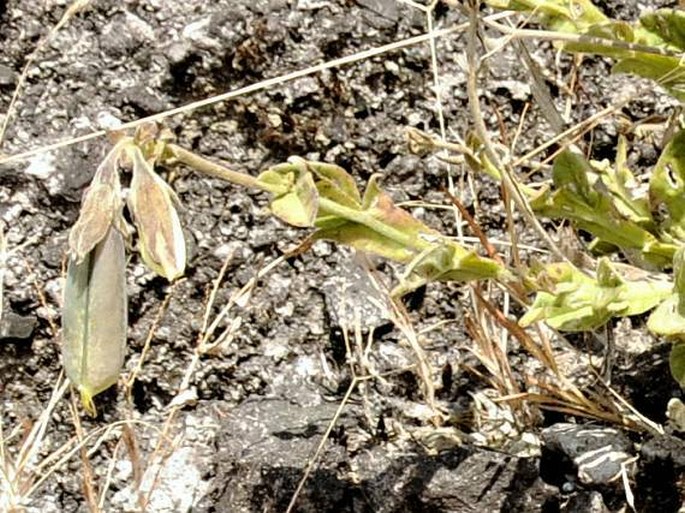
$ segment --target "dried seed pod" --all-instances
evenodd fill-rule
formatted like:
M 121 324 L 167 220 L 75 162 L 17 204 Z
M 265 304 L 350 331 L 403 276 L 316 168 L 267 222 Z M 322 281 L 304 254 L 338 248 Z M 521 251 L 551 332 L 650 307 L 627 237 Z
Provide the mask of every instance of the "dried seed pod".
M 124 361 L 127 323 L 127 307 L 125 273 L 125 251 L 123 235 L 111 225 L 103 238 L 79 263 L 73 256 L 69 262 L 64 297 L 64 305 L 62 318 L 63 336 L 62 352 L 63 362 L 67 376 L 78 389 L 85 408 L 90 414 L 96 415 L 92 397 L 116 383 Z
M 121 210 L 121 188 L 118 167 L 123 148 L 130 143 L 128 139 L 119 142 L 108 154 L 97 169 L 89 187 L 85 192 L 78 220 L 71 229 L 68 241 L 71 256 L 78 262 L 82 261 L 105 236 L 115 217 Z
M 186 251 L 184 236 L 175 206 L 178 201 L 173 190 L 154 171 L 137 147 L 129 147 L 129 154 L 133 167 L 133 175 L 128 203 L 139 237 L 139 246 L 142 258 L 149 268 L 170 281 L 182 275 L 185 269 Z

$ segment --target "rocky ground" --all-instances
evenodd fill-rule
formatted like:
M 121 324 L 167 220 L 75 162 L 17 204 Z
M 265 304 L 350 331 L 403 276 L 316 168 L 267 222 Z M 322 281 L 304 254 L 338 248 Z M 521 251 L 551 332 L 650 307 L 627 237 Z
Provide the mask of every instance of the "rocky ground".
M 210 290 L 226 262 L 226 272 L 210 312 L 213 318 L 266 264 L 296 246 L 307 235 L 270 217 L 265 196 L 181 168 L 166 176 L 179 194 L 190 256 L 186 277 L 172 286 L 148 272 L 136 254 L 129 260 L 129 350 L 124 374 L 136 379 L 97 397 L 98 418 L 80 418 L 85 434 L 128 420 L 129 430 L 115 429 L 98 441 L 87 439 L 89 466 L 79 454 L 61 462 L 24 504 L 28 512 L 89 511 L 87 482 L 102 496 L 101 511 L 140 511 L 143 496 L 149 512 L 244 512 L 285 511 L 318 446 L 334 419 L 329 441 L 310 471 L 293 512 L 600 512 L 626 509 L 624 485 L 573 460 L 605 445 L 629 460 L 631 488 L 639 512 L 677 512 L 685 490 L 685 446 L 676 435 L 651 436 L 549 412 L 503 436 L 528 445 L 514 452 L 474 445 L 473 426 L 434 425 L 415 366 L 417 357 L 393 322 L 361 259 L 345 248 L 319 241 L 308 253 L 288 259 L 257 281 L 246 300 L 233 307 L 223 325 L 236 327 L 218 353 L 192 361 Z M 427 18 L 420 6 L 392 0 L 177 0 L 117 1 L 92 1 L 51 36 L 30 67 L 0 151 L 11 155 L 99 129 L 117 120 L 127 122 L 326 61 L 424 33 Z M 408 152 L 405 135 L 408 127 L 439 134 L 430 47 L 421 43 L 164 119 L 180 145 L 253 174 L 292 155 L 338 163 L 353 174 L 360 185 L 376 172 L 395 201 L 443 202 L 448 171 L 459 182 L 465 170 Z M 3 400 L 4 472 L 8 476 L 24 435 L 45 409 L 60 374 L 59 320 L 67 233 L 78 214 L 81 195 L 109 144 L 102 136 L 0 166 L 0 211 L 10 252 L 4 272 L 3 316 L 0 325 L 0 382 Z M 457 418 L 488 385 L 463 368 L 476 367 L 464 319 L 471 306 L 462 287 L 433 284 L 409 301 L 411 320 L 434 371 L 439 404 Z M 668 374 L 667 346 L 646 338 L 638 322 L 621 324 L 613 382 L 640 411 L 656 422 L 664 422 L 667 401 L 682 394 Z M 0 112 L 6 112 L 28 55 L 59 21 L 70 3 L 63 0 L 0 0 Z M 513 134 L 532 95 L 525 70 L 509 47 L 489 60 L 483 83 L 488 127 Z M 436 41 L 442 110 L 448 134 L 464 135 L 469 123 L 463 64 L 464 36 L 458 33 Z M 620 90 L 638 87 L 625 77 L 608 77 L 609 63 L 590 58 L 580 70 L 581 93 L 574 99 L 570 117 L 578 121 L 612 102 Z M 480 176 L 463 199 L 492 239 L 507 238 L 499 185 Z M 27 476 L 43 475 L 45 457 L 74 439 L 76 431 L 67 396 L 55 407 L 39 451 L 24 470 Z M 565 98 L 558 86 L 572 69 L 566 56 L 555 65 L 551 45 L 531 46 L 534 57 L 546 66 L 548 83 L 563 109 Z M 633 122 L 667 112 L 674 103 L 658 93 L 630 104 L 622 114 Z M 550 138 L 550 128 L 531 109 L 517 149 L 522 153 Z M 453 214 L 424 205 L 412 208 L 412 213 L 444 233 L 457 233 Z M 610 156 L 616 141 L 615 124 L 609 119 L 592 134 L 594 157 Z M 631 164 L 648 169 L 658 156 L 659 140 L 639 140 L 631 156 Z M 357 355 L 370 338 L 362 369 L 379 377 L 355 382 L 346 355 L 346 340 Z M 458 10 L 440 1 L 431 12 L 437 28 L 464 22 Z M 600 2 L 610 15 L 631 20 L 644 8 L 640 3 Z M 514 346 L 510 356 L 514 369 L 528 368 L 527 354 Z M 378 262 L 379 273 L 389 283 L 399 270 Z M 521 228 L 522 243 L 537 245 L 533 233 Z M 153 334 L 141 369 L 135 371 L 151 330 Z M 343 408 L 338 408 L 352 383 L 356 386 Z M 583 355 L 564 345 L 573 360 Z

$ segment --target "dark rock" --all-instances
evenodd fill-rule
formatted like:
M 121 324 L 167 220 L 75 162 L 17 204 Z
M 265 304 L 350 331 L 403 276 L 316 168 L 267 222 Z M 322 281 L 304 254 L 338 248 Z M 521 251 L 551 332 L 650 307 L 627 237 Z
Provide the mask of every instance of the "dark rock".
M 217 455 L 217 482 L 222 484 L 215 491 L 214 502 L 218 511 L 248 512 L 269 509 L 281 511 L 285 509 L 308 461 L 312 456 L 337 408 L 335 403 L 317 404 L 317 396 L 305 387 L 291 389 L 288 398 L 275 398 L 246 402 L 234 410 L 216 438 L 220 449 Z M 336 467 L 345 460 L 343 446 L 329 442 L 325 457 L 318 465 L 302 494 L 299 511 L 336 511 L 345 494 L 346 483 L 338 477 Z M 349 424 L 347 415 L 343 415 L 340 426 Z
M 667 404 L 670 398 L 680 395 L 680 388 L 676 380 L 672 379 L 669 366 L 669 356 L 672 345 L 669 341 L 654 345 L 647 351 L 636 356 L 631 363 L 630 368 L 627 372 L 617 374 L 612 382 L 620 394 L 630 402 L 641 414 L 658 423 L 662 423 L 666 421 Z
M 643 459 L 647 462 L 653 462 L 658 460 L 671 462 L 675 470 L 681 472 L 685 471 L 685 440 L 668 434 L 656 436 L 642 445 L 640 452 Z
M 573 495 L 565 505 L 560 509 L 561 513 L 609 513 L 609 510 L 605 504 L 602 495 L 596 491 L 583 491 Z
M 393 454 L 385 448 L 379 447 L 361 454 L 351 463 L 357 471 L 369 511 L 406 512 L 473 512 L 500 511 L 535 512 L 544 510 L 544 504 L 558 491 L 539 480 L 538 459 L 519 458 L 495 452 L 463 448 L 432 456 L 419 451 L 411 453 Z
M 559 423 L 542 430 L 542 439 L 547 449 L 551 451 L 560 452 L 572 459 L 588 452 L 602 448 L 608 445 L 616 450 L 627 451 L 631 449 L 632 445 L 625 435 L 616 429 L 564 423 Z
M 632 449 L 632 444 L 625 435 L 616 429 L 560 423 L 543 430 L 542 437 L 544 444 L 543 456 L 545 461 L 551 463 L 555 461 L 559 463 L 559 469 L 564 468 L 567 473 L 574 467 L 582 483 L 606 484 L 616 479 L 619 475 L 623 465 L 633 458 L 629 453 Z
M 333 436 L 298 498 L 296 511 L 324 513 L 343 512 L 459 512 L 490 511 L 543 512 L 545 503 L 558 491 L 539 480 L 538 459 L 520 458 L 478 449 L 458 448 L 435 456 L 414 445 L 400 449 L 392 445 L 382 445 L 366 432 L 366 448 L 353 454 L 346 450 L 348 436 L 363 436 L 358 427 L 360 411 L 349 405 L 336 425 Z M 287 398 L 276 398 L 244 403 L 234 410 L 223 426 L 217 440 L 218 445 L 216 486 L 212 499 L 218 511 L 246 512 L 267 510 L 281 511 L 286 508 L 307 464 L 321 440 L 337 408 L 337 403 L 319 403 L 315 394 L 303 387 L 290 389 Z
M 638 463 L 638 470 L 635 486 L 640 492 L 636 495 L 638 511 L 657 511 L 665 513 L 673 513 L 681 511 L 682 502 L 685 495 L 685 440 L 667 434 L 654 437 L 643 444 L 640 451 L 641 457 Z
M 167 108 L 167 102 L 162 98 L 150 89 L 141 85 L 128 88 L 124 93 L 124 97 L 127 103 L 135 108 L 143 115 L 147 115 L 161 112 Z
M 40 247 L 40 252 L 43 263 L 48 267 L 54 269 L 60 269 L 64 259 L 66 250 L 66 237 L 51 237 Z

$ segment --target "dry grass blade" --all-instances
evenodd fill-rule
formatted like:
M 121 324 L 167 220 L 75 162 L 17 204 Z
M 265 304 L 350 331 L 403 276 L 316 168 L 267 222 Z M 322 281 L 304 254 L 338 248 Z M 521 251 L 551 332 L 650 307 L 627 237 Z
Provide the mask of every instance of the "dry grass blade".
M 641 92 L 626 97 L 588 117 L 575 125 L 570 127 L 529 152 L 518 158 L 511 163 L 512 167 L 528 164 L 532 158 L 538 155 L 553 146 L 567 139 L 572 142 L 578 139 L 591 130 L 608 116 L 618 111 L 632 101 L 632 100 L 641 96 Z M 562 147 L 553 154 L 545 159 L 547 161 L 551 160 L 557 154 L 562 151 L 566 147 Z
M 177 282 L 175 282 L 169 286 L 169 288 L 159 308 L 147 335 L 142 349 L 134 370 L 133 370 L 125 381 L 126 396 L 131 400 L 132 389 L 135 379 L 141 370 L 155 334 L 167 310 Z
M 78 442 L 82 468 L 82 473 L 83 493 L 91 513 L 100 513 L 97 498 L 98 494 L 93 469 L 88 456 L 88 452 L 83 441 L 83 429 L 80 421 L 78 401 L 72 387 L 70 406 L 71 415 L 76 434 L 76 439 Z
M 117 130 L 125 131 L 142 125 L 161 121 L 172 116 L 188 112 L 267 89 L 326 70 L 366 60 L 390 52 L 420 44 L 435 38 L 443 37 L 457 33 L 467 28 L 468 24 L 461 25 L 416 36 L 333 60 L 265 80 L 234 90 L 156 114 L 122 124 Z M 107 130 L 99 130 L 84 135 L 57 142 L 34 149 L 8 156 L 0 156 L 0 165 L 22 160 L 38 154 L 94 139 L 107 135 Z
M 481 228 L 461 202 L 452 194 L 448 191 L 444 191 L 452 203 L 466 220 L 470 228 L 477 237 L 487 253 L 489 257 L 504 265 L 504 263 L 493 244 L 492 245 Z
M 6 269 L 7 259 L 7 242 L 3 222 L 3 224 L 0 224 L 0 324 L 3 318 L 4 306 L 4 278 Z
M 477 322 L 472 316 L 468 315 L 465 318 L 465 323 L 466 329 L 474 343 L 475 348 L 469 348 L 474 355 L 488 371 L 489 376 L 485 376 L 473 369 L 470 370 L 489 382 L 493 388 L 497 390 L 501 395 L 510 395 L 519 393 L 519 388 L 513 375 L 506 355 L 499 346 L 492 335 L 488 334 L 485 327 L 482 322 Z
M 96 429 L 84 435 L 80 443 L 75 437 L 51 454 L 40 463 L 36 467 L 34 472 L 37 478 L 29 490 L 26 494 L 27 498 L 33 496 L 40 487 L 58 470 L 64 467 L 69 460 L 79 453 L 82 447 L 94 440 L 87 453 L 88 457 L 96 453 L 102 444 L 107 441 L 114 435 L 118 434 L 119 428 L 125 425 L 140 425 L 154 430 L 159 431 L 157 427 L 141 421 L 133 420 L 123 420 L 114 422 L 108 425 Z
M 2 473 L 0 485 L 0 506 L 3 511 L 8 511 L 25 505 L 33 494 L 36 482 L 41 475 L 38 464 L 39 456 L 54 409 L 68 389 L 68 383 L 60 376 L 54 388 L 50 400 L 43 410 L 40 416 L 20 441 L 20 446 L 16 452 L 16 456 L 12 458 L 8 443 L 12 437 L 5 437 L 3 422 L 0 416 L 0 453 Z
M 546 346 L 539 346 L 521 326 L 516 322 L 509 319 L 496 307 L 490 302 L 483 298 L 480 292 L 474 287 L 474 292 L 478 300 L 479 305 L 485 308 L 499 324 L 517 339 L 522 347 L 554 373 L 559 374 L 558 368 L 553 354 L 548 349 Z
M 239 290 L 232 294 L 229 300 L 210 323 L 209 318 L 217 297 L 217 293 L 232 257 L 230 253 L 225 260 L 219 275 L 213 284 L 206 303 L 202 319 L 202 330 L 198 335 L 197 344 L 177 392 L 176 398 L 180 397 L 190 389 L 192 378 L 203 356 L 213 351 L 226 338 L 221 335 L 217 338 L 218 342 L 212 342 L 212 338 L 232 309 L 237 305 L 245 307 L 257 282 L 287 259 L 289 255 L 284 255 L 274 260 L 259 270 L 251 280 Z M 168 407 L 168 412 L 161 430 L 161 434 L 152 453 L 147 459 L 147 469 L 154 468 L 154 473 L 150 487 L 140 499 L 140 507 L 144 510 L 149 503 L 159 481 L 166 462 L 173 453 L 176 445 L 180 443 L 180 437 L 170 438 L 170 433 L 177 415 L 184 403 L 180 401 L 172 400 Z
M 41 39 L 35 48 L 28 57 L 20 75 L 2 124 L 0 127 L 0 148 L 1 148 L 7 128 L 14 112 L 15 106 L 27 77 L 29 70 L 39 53 L 61 28 L 68 23 L 70 19 L 80 11 L 86 8 L 91 0 L 75 0 L 65 11 L 58 23 L 52 28 L 46 36 Z
M 480 19 L 478 7 L 480 3 L 478 0 L 471 0 L 470 21 L 468 30 L 467 53 L 468 68 L 467 79 L 467 90 L 472 119 L 479 137 L 483 143 L 486 156 L 501 173 L 502 182 L 508 193 L 527 221 L 535 230 L 555 257 L 563 261 L 569 261 L 539 222 L 533 213 L 529 203 L 523 195 L 510 167 L 503 165 L 493 148 L 493 145 L 484 122 L 484 117 L 481 110 L 478 89 L 478 70 L 480 65 L 477 48 L 479 23 Z

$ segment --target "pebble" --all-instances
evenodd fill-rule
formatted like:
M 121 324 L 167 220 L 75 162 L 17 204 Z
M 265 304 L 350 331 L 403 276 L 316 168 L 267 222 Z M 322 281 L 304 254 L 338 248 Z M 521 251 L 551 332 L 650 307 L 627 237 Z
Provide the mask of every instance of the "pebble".
M 16 75 L 14 71 L 6 65 L 0 64 L 0 86 L 6 86 L 14 84 L 16 79 Z

